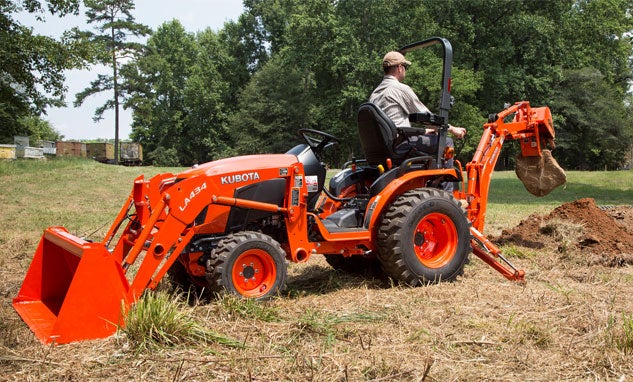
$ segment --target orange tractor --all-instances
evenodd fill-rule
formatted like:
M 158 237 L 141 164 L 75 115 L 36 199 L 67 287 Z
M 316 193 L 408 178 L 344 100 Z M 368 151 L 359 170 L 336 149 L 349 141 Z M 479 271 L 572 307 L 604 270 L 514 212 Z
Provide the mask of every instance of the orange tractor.
M 138 176 L 126 201 L 102 242 L 90 242 L 75 236 L 62 227 L 46 228 L 13 306 L 42 343 L 62 343 L 110 336 L 122 325 L 128 308 L 148 289 L 154 289 L 167 272 L 182 286 L 189 284 L 212 291 L 223 291 L 250 298 L 264 298 L 279 294 L 285 283 L 287 262 L 307 262 L 313 255 L 322 254 L 335 269 L 356 270 L 379 264 L 385 274 L 395 280 L 412 286 L 442 281 L 450 281 L 461 275 L 471 251 L 511 280 L 520 280 L 524 277 L 482 233 L 491 174 L 504 140 L 519 139 L 523 157 L 540 157 L 544 143 L 555 138 L 549 108 L 532 108 L 528 102 L 519 102 L 490 117 L 473 160 L 466 165 L 467 182 L 463 182 L 461 166 L 445 168 L 444 163 L 453 153 L 446 146 L 450 94 L 451 44 L 443 38 L 433 38 L 403 47 L 402 52 L 439 44 L 443 53 L 442 91 L 438 114 L 416 114 L 409 117 L 422 127 L 399 129 L 373 104 L 362 104 L 358 114 L 358 125 L 365 159 L 351 162 L 326 185 L 326 168 L 322 161 L 324 151 L 339 142 L 333 135 L 314 130 L 299 130 L 305 142 L 286 153 L 236 157 L 209 162 L 178 174 L 164 173 L 148 179 Z M 398 142 L 431 126 L 440 136 L 437 154 L 416 153 L 412 156 L 398 155 L 394 149 Z M 441 189 L 445 182 L 465 183 L 451 194 Z

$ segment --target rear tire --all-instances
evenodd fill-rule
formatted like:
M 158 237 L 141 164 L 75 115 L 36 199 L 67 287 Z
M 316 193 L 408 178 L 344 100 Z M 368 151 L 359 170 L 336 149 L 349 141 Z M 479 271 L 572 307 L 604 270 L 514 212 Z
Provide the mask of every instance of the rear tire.
M 452 281 L 462 274 L 470 252 L 470 224 L 466 218 L 465 211 L 450 193 L 432 188 L 421 188 L 407 192 L 396 199 L 384 215 L 378 234 L 379 258 L 386 273 L 399 282 L 412 286 L 443 281 Z
M 277 294 L 284 288 L 287 270 L 285 253 L 279 244 L 269 236 L 256 232 L 240 232 L 229 236 L 219 242 L 211 257 L 207 262 L 207 280 L 212 290 L 217 291 L 225 291 L 246 298 L 266 299 Z

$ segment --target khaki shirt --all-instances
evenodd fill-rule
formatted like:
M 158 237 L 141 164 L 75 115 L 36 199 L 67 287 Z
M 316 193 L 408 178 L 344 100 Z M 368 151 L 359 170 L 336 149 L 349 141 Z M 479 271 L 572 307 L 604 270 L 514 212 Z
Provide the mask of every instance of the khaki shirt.
M 385 75 L 382 81 L 373 92 L 368 100 L 377 105 L 394 123 L 398 127 L 411 127 L 408 117 L 409 114 L 420 112 L 429 112 L 429 110 L 418 98 L 412 89 L 407 85 L 400 82 L 393 76 L 389 75 Z

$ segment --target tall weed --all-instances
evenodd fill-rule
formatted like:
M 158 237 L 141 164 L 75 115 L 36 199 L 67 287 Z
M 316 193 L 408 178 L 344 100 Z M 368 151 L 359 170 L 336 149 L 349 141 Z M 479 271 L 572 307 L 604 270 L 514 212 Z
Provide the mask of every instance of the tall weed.
M 165 347 L 173 347 L 181 345 L 205 343 L 217 343 L 229 346 L 240 346 L 237 341 L 222 336 L 200 325 L 192 315 L 192 309 L 176 296 L 163 292 L 148 292 L 135 304 L 131 308 L 127 315 L 124 327 L 120 329 L 126 336 L 133 348 L 137 350 L 153 350 Z

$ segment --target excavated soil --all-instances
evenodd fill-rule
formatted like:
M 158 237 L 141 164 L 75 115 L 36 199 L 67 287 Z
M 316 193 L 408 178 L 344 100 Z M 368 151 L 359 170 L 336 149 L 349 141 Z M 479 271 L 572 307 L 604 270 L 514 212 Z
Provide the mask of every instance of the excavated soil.
M 588 264 L 599 264 L 607 266 L 622 266 L 628 264 L 633 264 L 633 206 L 597 206 L 594 199 L 586 198 L 563 204 L 545 216 L 534 214 L 519 223 L 516 227 L 502 231 L 502 235 L 495 240 L 500 244 L 511 244 L 535 249 L 546 248 L 556 248 L 559 252 L 579 258 L 586 259 Z

